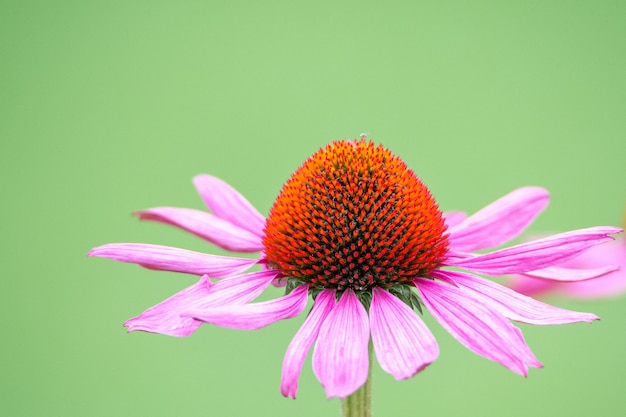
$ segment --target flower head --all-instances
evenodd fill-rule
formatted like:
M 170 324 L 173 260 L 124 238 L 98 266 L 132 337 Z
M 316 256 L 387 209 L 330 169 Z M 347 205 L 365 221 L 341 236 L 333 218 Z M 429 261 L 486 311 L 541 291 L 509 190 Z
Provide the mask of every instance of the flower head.
M 444 219 L 428 189 L 404 163 L 385 148 L 361 141 L 351 142 L 336 142 L 314 155 L 293 174 L 274 203 L 267 220 L 263 242 L 268 263 L 286 276 L 317 288 L 330 288 L 338 290 L 370 291 L 375 287 L 389 288 L 399 284 L 411 283 L 415 277 L 428 275 L 444 259 L 448 246 Z
M 596 315 L 563 310 L 535 300 L 475 274 L 494 276 L 541 271 L 550 276 L 550 268 L 571 259 L 602 242 L 613 240 L 609 235 L 622 230 L 614 227 L 596 227 L 573 231 L 482 254 L 474 252 L 496 247 L 518 236 L 547 205 L 548 193 L 540 187 L 519 188 L 467 218 L 459 213 L 442 214 L 428 189 L 400 159 L 383 147 L 363 140 L 344 140 L 331 143 L 308 159 L 285 184 L 265 221 L 241 195 L 221 181 L 207 176 L 196 177 L 196 185 L 213 214 L 181 208 L 158 208 L 139 213 L 142 218 L 176 225 L 228 250 L 261 252 L 258 259 L 215 256 L 160 246 L 137 244 L 111 244 L 93 249 L 90 254 L 138 264 L 151 268 L 202 275 L 201 281 L 127 321 L 128 330 L 141 330 L 179 336 L 190 335 L 203 323 L 242 329 L 257 329 L 301 313 L 305 309 L 309 295 L 314 298 L 313 307 L 287 349 L 283 364 L 281 393 L 295 398 L 299 376 L 304 360 L 314 343 L 313 370 L 330 397 L 347 397 L 366 381 L 369 366 L 368 347 L 370 337 L 380 366 L 397 379 L 410 378 L 435 360 L 439 353 L 436 340 L 415 311 L 425 308 L 449 333 L 470 350 L 525 376 L 528 368 L 541 366 L 511 320 L 534 324 L 557 324 L 596 320 Z M 250 303 L 275 280 L 287 282 L 285 296 L 267 301 Z M 581 279 L 574 272 L 561 267 L 559 279 Z M 264 264 L 261 271 L 241 273 L 256 263 Z

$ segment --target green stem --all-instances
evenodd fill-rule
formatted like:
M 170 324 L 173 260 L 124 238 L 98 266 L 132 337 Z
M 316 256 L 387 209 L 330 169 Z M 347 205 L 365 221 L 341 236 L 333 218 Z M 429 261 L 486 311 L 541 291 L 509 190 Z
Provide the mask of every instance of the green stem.
M 373 348 L 371 340 L 370 340 L 368 349 L 369 355 L 368 377 L 364 385 L 363 385 L 352 394 L 342 400 L 342 413 L 343 417 L 371 417 L 371 394 L 372 372 L 372 356 Z

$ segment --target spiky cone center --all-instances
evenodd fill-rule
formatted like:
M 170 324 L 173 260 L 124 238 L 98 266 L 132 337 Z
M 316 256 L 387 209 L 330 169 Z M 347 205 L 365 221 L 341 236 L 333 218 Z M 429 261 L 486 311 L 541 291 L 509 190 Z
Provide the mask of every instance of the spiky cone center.
M 341 291 L 350 288 L 356 291 L 368 291 L 375 286 L 386 288 L 409 282 L 416 277 L 426 276 L 444 259 L 448 244 L 443 217 L 429 190 L 402 160 L 383 147 L 364 140 L 343 140 L 331 143 L 306 160 L 285 184 L 270 211 L 266 224 L 264 240 L 265 255 L 270 267 L 277 269 L 286 276 L 308 284 L 313 288 L 329 288 Z

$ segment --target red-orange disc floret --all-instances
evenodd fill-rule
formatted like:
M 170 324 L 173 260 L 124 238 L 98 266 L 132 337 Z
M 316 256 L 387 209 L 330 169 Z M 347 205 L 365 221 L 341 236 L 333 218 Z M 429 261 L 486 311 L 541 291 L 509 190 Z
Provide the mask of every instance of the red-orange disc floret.
M 285 184 L 269 213 L 264 236 L 265 255 L 270 266 L 279 270 L 286 276 L 300 279 L 315 287 L 362 290 L 368 290 L 375 286 L 386 287 L 408 282 L 416 277 L 426 276 L 444 259 L 448 244 L 443 217 L 428 189 L 405 163 L 382 146 L 361 140 L 345 140 L 332 143 L 317 152 L 302 165 Z

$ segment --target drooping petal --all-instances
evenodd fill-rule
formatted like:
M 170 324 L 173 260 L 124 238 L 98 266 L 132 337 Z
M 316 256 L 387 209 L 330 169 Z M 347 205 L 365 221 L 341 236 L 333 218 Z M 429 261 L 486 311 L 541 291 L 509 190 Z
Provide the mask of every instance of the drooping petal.
M 433 272 L 432 277 L 452 279 L 468 295 L 490 310 L 496 311 L 509 319 L 525 323 L 539 325 L 550 325 L 580 322 L 589 322 L 600 319 L 595 315 L 588 313 L 581 313 L 560 308 L 549 305 L 518 293 L 504 286 L 483 278 L 463 272 L 453 271 L 439 271 Z
M 612 227 L 593 227 L 559 234 L 514 246 L 489 253 L 468 258 L 447 260 L 445 264 L 465 268 L 474 272 L 495 276 L 500 275 L 521 273 L 538 270 L 559 264 L 575 257 L 592 247 L 601 243 L 613 240 L 610 234 L 622 232 L 620 228 Z
M 539 297 L 544 296 L 548 293 L 554 293 L 577 299 L 582 299 L 607 298 L 620 296 L 626 292 L 626 269 L 622 268 L 621 270 L 610 273 L 597 279 L 569 283 L 565 282 L 553 282 L 546 280 L 523 275 L 516 276 L 506 285 L 515 291 L 533 297 Z
M 139 316 L 130 319 L 125 322 L 124 326 L 128 327 L 128 331 L 143 331 L 181 337 L 188 336 L 194 332 L 203 323 L 190 317 L 181 317 L 179 313 L 184 306 L 208 295 L 210 292 L 212 285 L 207 276 L 205 275 L 195 284 L 179 292 L 160 303 L 146 310 Z
M 185 289 L 162 302 L 148 309 L 138 316 L 128 320 L 123 324 L 128 327 L 128 331 L 143 331 L 174 336 L 189 336 L 203 323 L 190 317 L 180 315 L 191 308 L 196 308 L 227 305 L 232 304 L 244 304 L 253 300 L 265 289 L 278 274 L 276 271 L 270 270 L 249 273 L 234 277 L 225 278 L 213 285 L 205 274 L 200 281 L 189 288 Z
M 282 366 L 281 387 L 281 394 L 295 399 L 298 386 L 298 381 L 301 370 L 307 354 L 318 335 L 322 324 L 326 319 L 329 313 L 335 305 L 335 290 L 327 290 L 322 291 L 315 300 L 312 310 L 292 340 L 287 349 Z
M 539 270 L 527 272 L 524 274 L 532 277 L 554 281 L 565 282 L 577 282 L 584 281 L 601 277 L 609 273 L 617 271 L 620 269 L 619 265 L 608 265 L 599 268 L 579 269 L 559 267 L 549 267 Z
M 519 330 L 497 311 L 491 310 L 476 301 L 461 289 L 449 284 L 427 279 L 417 278 L 415 283 L 422 296 L 422 300 L 434 318 L 456 339 L 468 349 L 478 354 L 503 365 L 516 373 L 526 376 L 528 366 L 536 367 L 541 366 L 524 341 Z
M 443 215 L 446 224 L 448 228 L 448 229 L 453 227 L 457 225 L 463 221 L 467 218 L 467 216 L 465 212 L 457 211 L 450 211 L 448 212 L 444 212 Z
M 240 274 L 259 261 L 254 259 L 220 256 L 201 253 L 170 247 L 157 245 L 130 243 L 108 244 L 94 248 L 89 252 L 89 256 L 97 256 L 112 259 L 123 262 L 135 263 L 149 269 L 179 272 L 197 275 L 207 275 L 212 278 L 220 278 Z
M 239 329 L 244 330 L 256 330 L 269 325 L 277 321 L 294 317 L 300 314 L 306 305 L 308 297 L 308 285 L 301 285 L 285 296 L 273 300 L 256 303 L 238 305 L 228 305 L 212 308 L 190 309 L 181 315 L 188 316 L 201 321 L 222 327 Z
M 194 177 L 193 181 L 200 195 L 209 209 L 218 217 L 227 220 L 233 224 L 250 232 L 259 237 L 263 237 L 263 232 L 265 224 L 265 219 L 248 201 L 245 197 L 232 187 L 221 179 L 205 174 Z
M 439 349 L 436 340 L 425 324 L 409 306 L 388 292 L 379 288 L 374 288 L 370 309 L 370 323 L 372 340 L 378 361 L 383 369 L 399 380 L 409 378 L 422 370 L 438 357 Z
M 545 189 L 538 187 L 522 187 L 497 200 L 449 229 L 449 238 L 450 248 L 457 251 L 474 251 L 494 247 L 504 243 L 518 236 L 549 203 L 549 194 Z
M 619 268 L 594 279 L 577 282 L 557 282 L 546 279 L 554 277 L 545 277 L 545 270 L 534 271 L 519 275 L 513 275 L 505 285 L 517 292 L 534 297 L 544 296 L 548 293 L 554 293 L 580 299 L 587 299 L 603 297 L 613 297 L 626 292 L 626 240 L 619 237 L 615 241 L 594 247 L 575 258 L 561 265 L 559 269 L 567 269 L 571 271 L 587 274 L 591 274 L 609 269 L 611 264 L 617 264 Z
M 324 388 L 328 398 L 335 397 L 344 398 L 355 391 L 366 382 L 368 375 L 369 360 L 368 356 L 369 326 L 367 312 L 352 290 L 348 289 L 344 292 L 339 301 L 323 322 L 313 354 L 312 363 L 314 372 Z
M 136 213 L 142 220 L 150 220 L 172 225 L 181 228 L 226 250 L 240 252 L 259 252 L 263 249 L 262 238 L 228 221 L 209 213 L 193 209 L 170 207 L 156 207 L 144 211 L 140 211 Z

